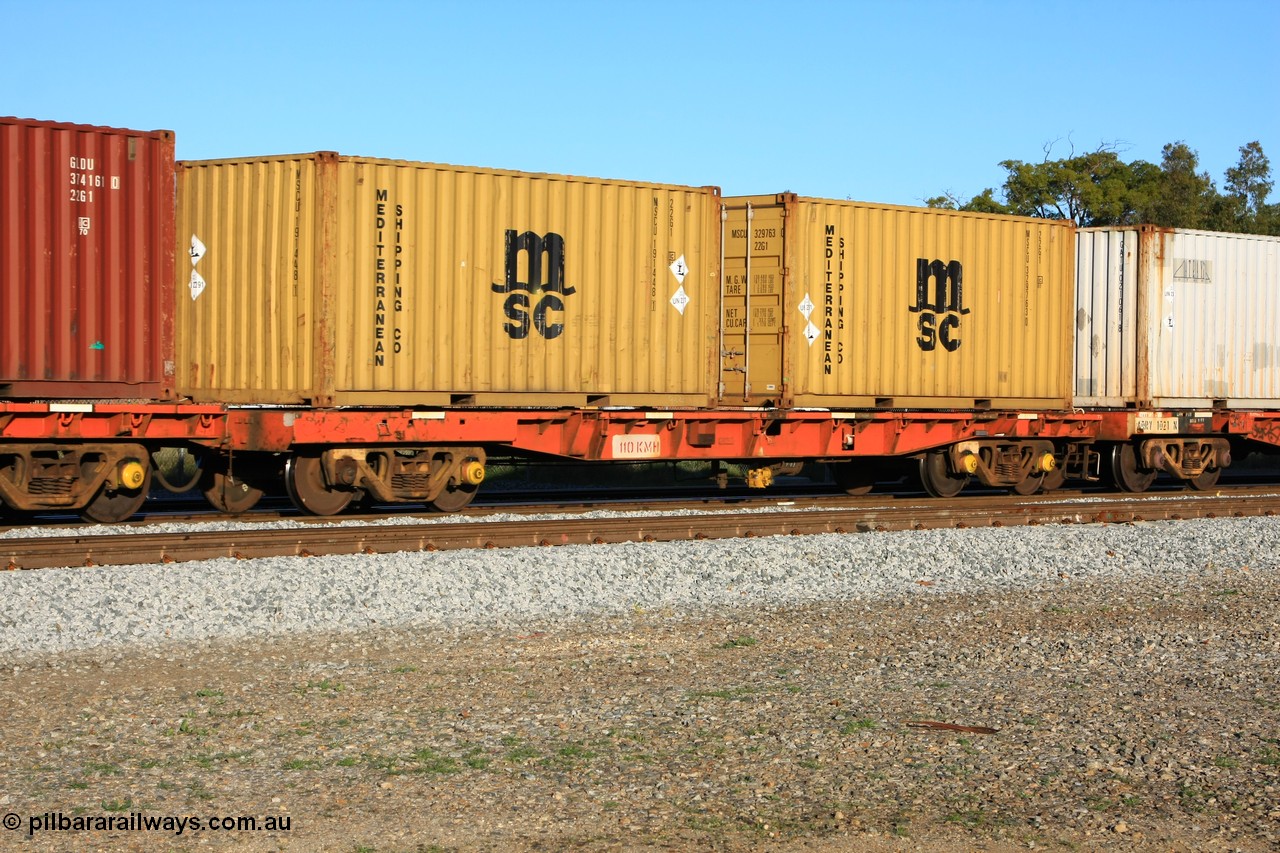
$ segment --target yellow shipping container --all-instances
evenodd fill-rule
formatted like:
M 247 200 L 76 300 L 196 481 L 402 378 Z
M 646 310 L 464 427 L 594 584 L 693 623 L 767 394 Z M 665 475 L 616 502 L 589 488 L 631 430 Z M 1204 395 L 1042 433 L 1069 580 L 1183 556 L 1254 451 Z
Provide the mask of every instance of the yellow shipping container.
M 177 321 L 178 389 L 194 399 L 244 403 L 338 405 L 706 405 L 713 368 L 719 263 L 720 196 L 714 187 L 694 188 L 320 154 L 178 163 L 178 239 L 190 242 L 190 254 L 180 253 Z
M 1065 408 L 1070 398 L 1074 277 L 1074 228 L 1069 222 L 782 196 L 726 197 L 720 387 L 723 404 L 779 404 L 806 407 L 893 408 Z

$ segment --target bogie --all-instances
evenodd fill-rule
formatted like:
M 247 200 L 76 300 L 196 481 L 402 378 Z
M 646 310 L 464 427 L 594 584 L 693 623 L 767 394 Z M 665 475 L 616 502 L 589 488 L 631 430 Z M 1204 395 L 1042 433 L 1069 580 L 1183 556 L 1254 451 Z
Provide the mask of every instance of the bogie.
M 305 512 L 321 515 L 336 514 L 367 495 L 370 500 L 388 504 L 420 502 L 437 511 L 454 512 L 463 508 L 473 499 L 484 476 L 485 451 L 478 447 L 401 448 L 346 448 L 314 449 L 292 455 L 286 464 L 285 481 L 288 493 L 296 505 Z

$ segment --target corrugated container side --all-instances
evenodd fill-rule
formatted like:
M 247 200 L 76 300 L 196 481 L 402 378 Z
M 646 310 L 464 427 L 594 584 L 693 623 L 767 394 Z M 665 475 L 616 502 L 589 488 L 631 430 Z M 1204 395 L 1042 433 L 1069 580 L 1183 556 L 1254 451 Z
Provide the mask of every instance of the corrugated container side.
M 183 234 L 192 229 L 208 249 L 196 266 L 206 287 L 183 313 L 183 327 L 193 329 L 182 357 L 191 393 L 250 402 L 294 402 L 307 399 L 323 404 L 629 405 L 704 404 L 707 400 L 714 285 L 718 278 L 718 192 L 713 188 L 686 188 L 326 155 L 267 160 L 185 163 L 179 168 Z M 268 354 L 244 348 L 261 333 L 281 342 Z
M 706 191 L 372 161 L 344 160 L 340 168 L 339 207 L 354 227 L 341 230 L 339 279 L 357 286 L 337 288 L 338 315 L 353 319 L 336 329 L 340 354 L 337 391 L 433 391 L 457 394 L 561 393 L 597 395 L 702 395 L 706 394 L 706 312 L 708 303 L 701 292 L 713 272 L 704 261 L 716 212 Z M 699 281 L 683 283 L 696 296 L 683 313 L 668 301 L 682 284 L 667 267 L 681 255 L 698 270 Z
M 788 383 L 796 406 L 920 408 L 990 406 L 1064 407 L 1069 399 L 1074 248 L 1071 223 L 795 197 L 787 202 L 785 324 L 787 329 Z M 767 206 L 773 197 L 755 197 L 754 202 Z M 729 198 L 730 208 L 747 200 Z
M 1150 396 L 1156 406 L 1210 405 L 1220 400 L 1233 407 L 1276 407 L 1280 400 L 1280 238 L 1186 230 L 1166 231 L 1150 230 L 1145 234 L 1152 244 L 1143 283 L 1148 289 L 1150 345 Z
M 29 398 L 123 397 L 149 399 L 171 397 L 173 384 L 172 311 L 174 136 L 170 131 L 141 131 L 2 117 L 0 121 L 0 397 Z
M 239 161 L 180 162 L 178 166 L 178 238 L 190 252 L 181 252 L 177 262 L 178 388 L 193 399 L 248 403 L 256 402 L 299 403 L 320 395 L 321 384 L 315 366 L 321 244 L 317 230 L 321 214 L 317 172 L 326 157 L 305 156 Z
M 1138 276 L 1141 243 L 1139 229 L 1117 228 L 1113 229 L 1083 229 L 1077 232 L 1077 274 L 1074 377 L 1075 406 L 1121 407 L 1135 398 L 1138 376 L 1137 340 L 1139 295 Z
M 1079 267 L 1077 289 L 1076 406 L 1206 408 L 1216 405 L 1266 408 L 1280 405 L 1280 237 L 1144 227 L 1085 229 L 1078 234 L 1079 257 L 1093 262 Z

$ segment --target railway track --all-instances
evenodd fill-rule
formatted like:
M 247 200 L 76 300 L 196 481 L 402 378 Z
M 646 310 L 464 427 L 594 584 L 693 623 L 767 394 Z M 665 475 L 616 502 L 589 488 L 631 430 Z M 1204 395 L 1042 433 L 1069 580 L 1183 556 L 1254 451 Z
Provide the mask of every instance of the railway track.
M 1272 515 L 1280 513 L 1280 493 L 1262 486 L 1204 494 L 1169 492 L 1138 495 L 1042 496 L 1027 498 L 1010 495 L 975 496 L 956 501 L 918 500 L 836 499 L 823 505 L 721 510 L 696 514 L 620 515 L 586 518 L 574 516 L 511 521 L 485 520 L 369 525 L 315 524 L 293 529 L 255 528 L 168 533 L 128 533 L 121 535 L 78 535 L 0 540 L 0 566 L 10 570 L 147 563 L 164 564 L 223 557 L 240 558 L 340 555 L 442 550 L 690 540 L 916 529 L 1058 524 L 1113 523 L 1178 519 Z
M 742 489 L 643 489 L 543 490 L 500 492 L 482 497 L 452 517 L 482 518 L 500 513 L 567 513 L 593 510 L 634 511 L 681 509 L 713 509 L 738 506 L 767 507 L 786 501 L 819 503 L 842 500 L 856 502 L 862 499 L 849 498 L 834 486 L 818 484 L 763 491 Z M 220 512 L 202 499 L 159 500 L 145 506 L 145 517 L 130 521 L 118 522 L 116 526 L 143 528 L 160 523 L 201 523 L 233 520 L 253 523 L 286 520 L 303 524 L 331 524 L 337 521 L 372 521 L 413 513 L 437 515 L 422 505 L 390 505 L 369 507 L 367 512 L 345 512 L 336 516 L 318 516 L 303 514 L 285 497 L 266 497 L 249 512 L 238 514 Z M 37 525 L 46 527 L 63 526 L 73 535 L 75 530 L 90 527 L 77 513 L 42 513 L 0 522 L 0 533 Z

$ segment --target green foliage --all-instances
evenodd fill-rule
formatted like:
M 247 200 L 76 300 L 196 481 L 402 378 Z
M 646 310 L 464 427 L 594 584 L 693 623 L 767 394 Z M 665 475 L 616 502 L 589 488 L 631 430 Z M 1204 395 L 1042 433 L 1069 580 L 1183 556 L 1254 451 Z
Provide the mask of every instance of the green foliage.
M 1000 164 L 1008 174 L 1004 189 L 1007 207 L 1016 214 L 1044 218 L 1071 219 L 1082 225 L 1101 225 L 1103 220 L 1122 220 L 1132 213 L 1134 199 L 1131 189 L 1134 183 L 1133 168 L 1121 161 L 1114 151 L 1101 148 L 1096 152 L 1033 164 L 1015 160 L 1006 160 Z
M 1240 160 L 1236 166 L 1227 169 L 1225 175 L 1226 179 L 1225 188 L 1229 196 L 1236 199 L 1242 214 L 1255 216 L 1265 208 L 1265 200 L 1274 185 L 1270 172 L 1270 163 L 1257 140 L 1240 147 Z
M 1000 162 L 1007 175 L 999 197 L 991 187 L 965 202 L 949 193 L 926 200 L 927 207 L 1070 220 L 1082 227 L 1147 224 L 1169 227 L 1280 235 L 1280 204 L 1265 203 L 1274 185 L 1268 159 L 1257 140 L 1240 147 L 1240 162 L 1225 171 L 1224 192 L 1218 190 L 1209 174 L 1199 169 L 1199 153 L 1180 140 L 1164 146 L 1160 165 L 1138 160 L 1123 162 L 1113 144 L 1104 143 L 1093 151 L 1050 160 L 1052 144 L 1045 146 L 1044 160 L 1035 163 L 1011 159 Z
M 1183 142 L 1166 144 L 1163 149 L 1161 169 L 1155 183 L 1155 191 L 1147 209 L 1146 219 L 1153 224 L 1166 227 L 1199 228 L 1208 224 L 1217 194 L 1208 172 L 1197 172 L 1198 155 Z
M 988 188 L 965 204 L 965 209 L 973 212 L 997 214 L 1006 214 L 1010 212 L 1008 206 L 995 199 L 992 189 Z

